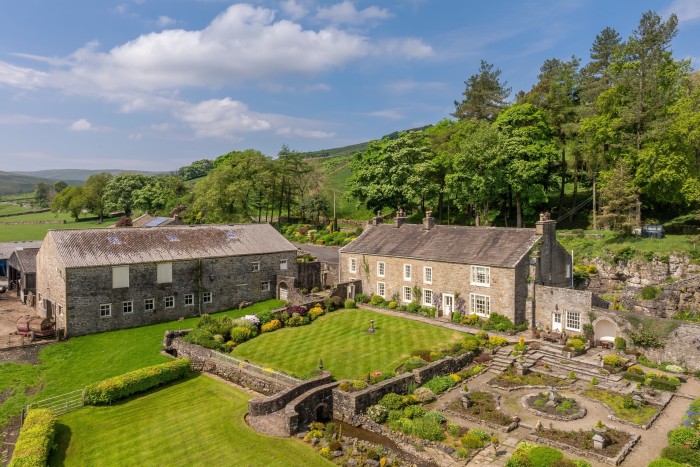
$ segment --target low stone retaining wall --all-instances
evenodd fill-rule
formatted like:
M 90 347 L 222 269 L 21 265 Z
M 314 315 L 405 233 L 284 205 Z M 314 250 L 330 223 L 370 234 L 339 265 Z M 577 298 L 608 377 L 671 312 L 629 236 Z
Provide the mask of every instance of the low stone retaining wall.
M 42 209 L 30 211 L 21 212 L 8 214 L 4 214 L 0 215 L 0 218 L 12 217 L 25 215 L 32 214 L 36 214 L 41 213 L 48 212 L 51 210 L 47 208 L 48 209 Z
M 531 413 L 537 416 L 541 416 L 550 419 L 560 421 L 570 421 L 582 418 L 587 414 L 586 408 L 580 405 L 578 407 L 578 412 L 574 414 L 570 415 L 560 415 L 550 414 L 545 412 L 539 411 L 528 404 L 528 399 L 539 396 L 536 394 L 529 394 L 521 397 L 521 405 L 527 410 Z
M 370 386 L 363 390 L 351 392 L 334 391 L 333 410 L 334 418 L 341 420 L 348 420 L 357 415 L 362 414 L 371 406 L 379 402 L 382 397 L 389 393 L 406 394 L 410 385 L 420 385 L 436 376 L 440 376 L 456 372 L 471 363 L 474 357 L 473 353 L 469 352 L 455 357 L 447 357 L 414 370 L 410 373 L 404 373 Z
M 291 436 L 299 432 L 304 427 L 320 418 L 330 418 L 334 400 L 333 391 L 341 382 L 331 382 L 306 391 L 301 395 L 286 405 L 284 411 L 287 433 Z M 330 379 L 330 372 L 327 377 Z
M 214 359 L 212 350 L 183 341 L 179 337 L 185 334 L 190 330 L 181 331 L 166 331 L 163 342 L 166 352 L 177 357 L 185 357 L 191 359 L 193 370 L 207 372 L 218 375 L 226 380 L 265 395 L 272 395 L 289 388 L 289 383 L 266 376 L 229 363 Z
M 248 404 L 249 415 L 256 416 L 267 415 L 277 411 L 281 410 L 305 393 L 321 385 L 327 384 L 331 382 L 332 376 L 330 372 L 324 371 L 322 375 L 312 379 L 304 381 L 300 384 L 295 386 L 286 388 L 275 394 L 264 398 L 258 398 L 250 400 Z
M 629 453 L 640 439 L 640 435 L 632 435 L 632 439 L 627 444 L 622 447 L 617 456 L 613 457 L 608 457 L 604 455 L 582 449 L 563 443 L 539 436 L 535 433 L 531 433 L 525 438 L 538 444 L 544 444 L 560 450 L 566 453 L 572 453 L 578 456 L 589 458 L 611 465 L 617 465 L 621 464 Z

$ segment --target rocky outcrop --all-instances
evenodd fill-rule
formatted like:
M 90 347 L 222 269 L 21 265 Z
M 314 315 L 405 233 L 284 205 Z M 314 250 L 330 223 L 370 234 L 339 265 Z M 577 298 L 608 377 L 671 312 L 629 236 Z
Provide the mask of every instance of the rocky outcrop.
M 612 264 L 600 258 L 594 258 L 587 261 L 596 266 L 598 272 L 589 281 L 588 288 L 597 292 L 601 289 L 607 291 L 627 287 L 639 288 L 649 285 L 657 285 L 672 280 L 684 279 L 692 275 L 700 273 L 700 265 L 691 264 L 689 256 L 671 254 L 668 259 L 655 258 L 650 261 L 636 259 L 628 260 L 620 260 Z

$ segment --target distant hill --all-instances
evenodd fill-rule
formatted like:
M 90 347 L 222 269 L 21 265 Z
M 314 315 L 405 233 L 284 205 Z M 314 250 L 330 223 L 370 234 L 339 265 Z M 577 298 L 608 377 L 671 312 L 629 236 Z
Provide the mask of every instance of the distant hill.
M 10 195 L 15 194 L 33 192 L 35 188 L 36 183 L 41 182 L 52 183 L 52 181 L 44 178 L 33 176 L 8 172 L 0 171 L 0 196 Z
M 93 174 L 107 172 L 113 175 L 117 175 L 124 172 L 144 174 L 145 175 L 160 175 L 167 172 L 155 172 L 132 170 L 110 169 L 95 170 L 79 169 L 49 169 L 51 170 L 27 171 L 18 171 L 13 173 L 20 175 L 47 179 L 51 181 L 56 181 L 63 180 L 70 184 L 82 183 Z

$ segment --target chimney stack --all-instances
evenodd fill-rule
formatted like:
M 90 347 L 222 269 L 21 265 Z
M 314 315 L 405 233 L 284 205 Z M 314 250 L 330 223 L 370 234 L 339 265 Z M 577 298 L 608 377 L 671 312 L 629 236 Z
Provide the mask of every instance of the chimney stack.
M 397 229 L 398 228 L 403 224 L 405 223 L 407 219 L 405 211 L 399 207 L 396 216 L 394 220 L 394 225 Z
M 433 213 L 431 209 L 426 212 L 426 216 L 423 220 L 423 229 L 426 230 L 430 230 L 435 224 L 435 219 L 432 215 Z
M 383 218 L 381 215 L 381 211 L 377 211 L 377 215 L 370 220 L 369 223 L 371 225 L 375 225 L 375 226 L 383 223 Z

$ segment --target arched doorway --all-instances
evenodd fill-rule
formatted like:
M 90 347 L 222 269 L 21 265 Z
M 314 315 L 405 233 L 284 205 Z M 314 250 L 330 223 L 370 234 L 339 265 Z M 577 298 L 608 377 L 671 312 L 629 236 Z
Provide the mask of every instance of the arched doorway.
M 329 408 L 327 404 L 321 403 L 316 407 L 315 414 L 315 421 L 320 422 L 326 422 L 331 420 L 331 416 Z
M 594 329 L 594 338 L 596 342 L 600 341 L 604 342 L 608 342 L 612 343 L 618 335 L 618 328 L 616 324 L 610 318 L 604 317 L 595 320 L 593 325 Z
M 288 298 L 288 287 L 286 283 L 284 282 L 280 282 L 278 286 L 278 299 L 283 300 L 287 300 Z

